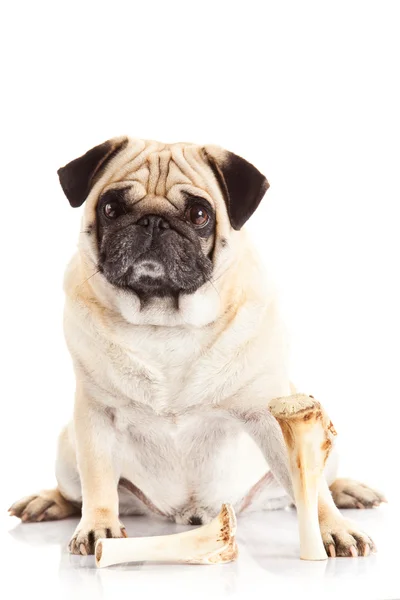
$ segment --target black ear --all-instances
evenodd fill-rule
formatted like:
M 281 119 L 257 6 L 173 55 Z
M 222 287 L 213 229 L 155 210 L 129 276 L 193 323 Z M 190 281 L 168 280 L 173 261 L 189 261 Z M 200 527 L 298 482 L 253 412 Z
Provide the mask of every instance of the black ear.
M 254 212 L 258 206 L 269 186 L 267 179 L 249 162 L 237 155 L 231 152 L 225 151 L 220 148 L 208 146 L 204 148 L 208 162 L 214 173 L 222 190 L 226 204 L 231 225 L 235 230 L 239 230 Z
M 62 188 L 72 207 L 78 207 L 82 205 L 89 193 L 96 179 L 103 171 L 106 165 L 113 158 L 128 144 L 128 138 L 116 138 L 105 142 L 93 148 L 80 157 L 72 161 L 57 171 Z

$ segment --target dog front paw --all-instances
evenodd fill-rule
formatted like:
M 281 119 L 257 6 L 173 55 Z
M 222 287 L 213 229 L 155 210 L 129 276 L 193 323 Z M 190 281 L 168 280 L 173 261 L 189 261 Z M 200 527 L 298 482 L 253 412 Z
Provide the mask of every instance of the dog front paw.
M 331 557 L 348 557 L 367 556 L 372 552 L 376 552 L 376 548 L 372 539 L 366 534 L 359 529 L 357 525 L 349 520 L 343 519 L 335 519 L 337 520 L 321 525 L 321 533 L 326 552 Z
M 98 539 L 105 538 L 117 538 L 128 537 L 125 528 L 116 516 L 112 515 L 110 511 L 103 509 L 97 509 L 94 516 L 90 517 L 83 517 L 77 527 L 69 543 L 69 550 L 71 554 L 83 555 L 94 554 L 95 546 Z

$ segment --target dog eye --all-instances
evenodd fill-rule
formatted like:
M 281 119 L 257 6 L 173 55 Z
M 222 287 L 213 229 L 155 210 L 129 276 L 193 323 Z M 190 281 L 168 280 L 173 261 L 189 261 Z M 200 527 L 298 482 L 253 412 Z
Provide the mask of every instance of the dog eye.
M 122 211 L 120 203 L 117 201 L 111 201 L 104 204 L 103 211 L 105 216 L 109 219 L 113 219 L 120 215 L 124 211 Z
M 197 227 L 203 227 L 209 222 L 210 218 L 207 212 L 203 206 L 199 205 L 193 205 L 187 210 L 186 217 L 191 223 Z

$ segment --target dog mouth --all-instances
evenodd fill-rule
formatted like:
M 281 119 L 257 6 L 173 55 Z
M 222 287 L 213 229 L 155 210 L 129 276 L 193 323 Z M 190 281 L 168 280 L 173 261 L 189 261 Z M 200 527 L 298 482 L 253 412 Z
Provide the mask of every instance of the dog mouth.
M 99 267 L 100 271 L 112 285 L 125 290 L 133 292 L 142 298 L 171 296 L 175 297 L 182 293 L 191 294 L 209 280 L 212 272 L 212 261 L 187 243 L 166 245 L 162 247 L 150 248 L 144 251 L 136 252 L 131 248 L 125 252 L 117 251 L 111 244 L 102 251 Z

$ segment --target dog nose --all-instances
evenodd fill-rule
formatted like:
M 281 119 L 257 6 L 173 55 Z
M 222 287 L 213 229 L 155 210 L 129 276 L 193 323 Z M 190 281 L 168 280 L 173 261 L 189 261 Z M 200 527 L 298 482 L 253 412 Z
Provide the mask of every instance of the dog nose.
M 158 215 L 144 215 L 137 223 L 137 224 L 153 232 L 154 230 L 158 229 L 160 230 L 169 229 L 170 225 L 164 218 Z

